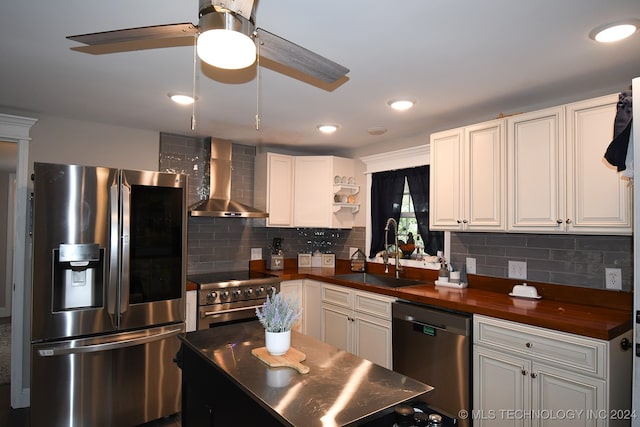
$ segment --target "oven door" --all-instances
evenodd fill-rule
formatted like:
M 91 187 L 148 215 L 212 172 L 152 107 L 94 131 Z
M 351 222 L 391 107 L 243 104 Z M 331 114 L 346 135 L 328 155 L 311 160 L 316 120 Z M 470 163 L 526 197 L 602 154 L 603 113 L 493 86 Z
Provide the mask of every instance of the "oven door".
M 198 329 L 205 329 L 225 323 L 233 323 L 245 321 L 252 321 L 257 319 L 256 308 L 262 307 L 263 301 L 251 300 L 231 303 L 227 303 L 199 306 Z

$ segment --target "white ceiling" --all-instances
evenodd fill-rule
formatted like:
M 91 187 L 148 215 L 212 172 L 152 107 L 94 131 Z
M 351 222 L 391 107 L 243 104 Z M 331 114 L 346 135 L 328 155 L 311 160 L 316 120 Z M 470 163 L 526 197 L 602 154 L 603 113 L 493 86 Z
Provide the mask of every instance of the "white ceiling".
M 342 150 L 365 153 L 373 147 L 398 147 L 416 135 L 493 118 L 497 116 L 624 90 L 640 72 L 640 33 L 616 45 L 600 45 L 587 37 L 595 26 L 627 18 L 640 18 L 640 0 L 483 0 L 408 0 L 393 2 L 363 0 L 335 1 L 259 0 L 256 25 L 329 58 L 349 68 L 348 80 L 331 92 L 262 67 L 260 98 L 261 130 L 254 130 L 257 92 L 254 67 L 244 72 L 224 72 L 198 64 L 196 135 L 225 138 L 252 145 L 280 145 L 311 152 L 338 153 Z M 78 44 L 64 38 L 70 35 L 132 27 L 183 22 L 197 23 L 198 0 L 22 1 L 4 1 L 0 15 L 0 111 L 21 111 L 189 135 L 191 107 L 180 107 L 169 102 L 167 92 L 192 92 L 193 48 L 188 46 L 91 56 L 70 49 Z M 387 107 L 388 99 L 407 95 L 417 100 L 416 108 L 400 114 Z M 329 136 L 318 133 L 315 126 L 322 122 L 339 123 L 339 132 Z M 380 136 L 368 135 L 366 128 L 387 127 L 389 132 Z

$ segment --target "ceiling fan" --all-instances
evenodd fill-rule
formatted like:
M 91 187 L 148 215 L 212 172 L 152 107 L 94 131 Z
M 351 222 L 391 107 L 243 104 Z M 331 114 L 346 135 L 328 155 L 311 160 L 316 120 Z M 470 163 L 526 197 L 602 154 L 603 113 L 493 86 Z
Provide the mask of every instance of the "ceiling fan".
M 198 25 L 187 23 L 160 25 L 69 36 L 66 38 L 87 45 L 73 49 L 88 53 L 98 54 L 136 50 L 136 43 L 148 42 L 145 48 L 156 48 L 180 45 L 174 42 L 196 37 L 198 55 L 201 60 L 219 68 L 238 69 L 247 67 L 254 63 L 258 55 L 269 60 L 330 84 L 335 83 L 349 72 L 347 68 L 298 45 L 265 30 L 255 26 L 255 0 L 199 0 L 199 18 Z M 239 52 L 245 52 L 243 57 L 237 58 Z

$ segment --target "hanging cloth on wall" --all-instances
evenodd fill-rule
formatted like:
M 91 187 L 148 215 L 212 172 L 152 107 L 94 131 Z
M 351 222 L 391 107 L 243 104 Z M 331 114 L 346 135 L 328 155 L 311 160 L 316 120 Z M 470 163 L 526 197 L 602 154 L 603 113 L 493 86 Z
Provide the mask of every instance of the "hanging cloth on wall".
M 605 153 L 604 157 L 612 166 L 616 166 L 618 172 L 623 171 L 629 167 L 632 171 L 631 165 L 626 160 L 632 160 L 632 156 L 627 156 L 629 146 L 632 124 L 632 90 L 620 92 L 619 99 L 617 106 L 617 111 L 614 123 L 614 136 Z

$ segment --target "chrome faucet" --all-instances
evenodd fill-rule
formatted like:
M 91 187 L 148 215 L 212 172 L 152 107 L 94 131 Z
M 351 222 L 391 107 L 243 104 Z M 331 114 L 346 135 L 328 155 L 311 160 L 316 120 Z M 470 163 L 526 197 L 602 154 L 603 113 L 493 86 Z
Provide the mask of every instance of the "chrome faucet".
M 398 224 L 394 218 L 389 217 L 386 223 L 385 229 L 385 245 L 384 260 L 385 268 L 384 272 L 388 274 L 388 264 L 389 266 L 388 257 L 388 232 L 391 224 L 393 224 L 395 229 L 394 237 L 395 251 L 395 277 L 399 279 L 399 273 L 404 269 L 400 264 L 399 252 L 398 241 Z

